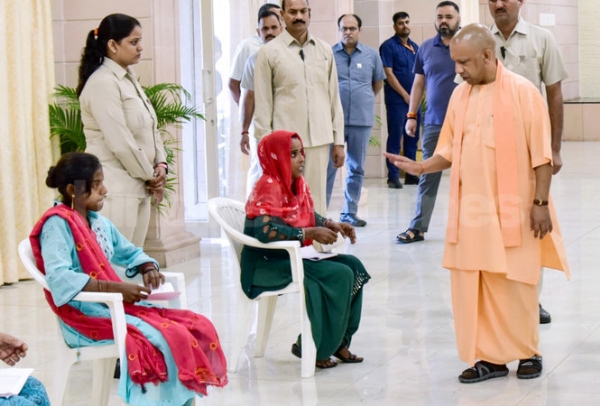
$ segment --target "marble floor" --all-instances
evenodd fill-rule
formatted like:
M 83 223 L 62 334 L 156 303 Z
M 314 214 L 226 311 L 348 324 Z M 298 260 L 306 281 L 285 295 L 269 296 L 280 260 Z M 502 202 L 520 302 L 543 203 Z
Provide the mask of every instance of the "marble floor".
M 404 246 L 395 242 L 395 236 L 406 228 L 414 210 L 416 186 L 406 186 L 401 190 L 388 189 L 382 180 L 367 180 L 368 205 L 360 208 L 359 215 L 368 221 L 368 226 L 357 230 L 358 242 L 344 249 L 362 259 L 373 278 L 365 287 L 362 324 L 352 343 L 352 350 L 366 359 L 362 364 L 342 364 L 330 370 L 318 370 L 312 379 L 300 379 L 300 361 L 289 352 L 299 330 L 299 320 L 296 314 L 297 296 L 280 297 L 265 357 L 253 359 L 254 339 L 250 337 L 239 364 L 238 372 L 229 376 L 230 382 L 225 389 L 211 389 L 208 397 L 196 400 L 198 405 L 478 405 L 597 405 L 600 394 L 600 274 L 600 143 L 567 142 L 563 148 L 565 167 L 553 180 L 552 189 L 572 271 L 572 280 L 568 282 L 562 272 L 546 269 L 541 301 L 552 314 L 552 323 L 540 326 L 541 351 L 544 356 L 544 373 L 536 380 L 516 379 L 516 363 L 509 364 L 510 376 L 471 385 L 460 384 L 456 377 L 466 366 L 457 356 L 452 320 L 449 275 L 441 266 L 447 206 L 448 176 L 444 176 L 430 230 L 424 242 Z M 219 331 L 223 346 L 227 350 L 235 333 L 236 280 L 232 273 L 228 245 L 225 239 L 204 239 L 201 243 L 202 257 L 168 269 L 185 272 L 190 308 L 211 318 Z M 36 282 L 26 281 L 14 285 L 0 287 L 1 330 L 19 336 L 28 342 L 31 351 L 21 366 L 35 368 L 35 375 L 52 391 L 55 357 L 52 352 L 56 324 Z M 79 365 L 71 372 L 65 405 L 86 405 L 91 373 L 89 366 Z M 110 405 L 119 404 L 114 380 Z M 329 216 L 338 216 L 333 209 Z

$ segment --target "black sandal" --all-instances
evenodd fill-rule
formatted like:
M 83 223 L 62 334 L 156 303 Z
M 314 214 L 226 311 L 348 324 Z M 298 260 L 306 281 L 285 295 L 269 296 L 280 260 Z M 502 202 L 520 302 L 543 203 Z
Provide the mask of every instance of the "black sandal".
M 531 379 L 539 377 L 541 374 L 543 369 L 542 362 L 542 356 L 535 355 L 528 359 L 520 360 L 518 365 L 517 376 L 520 379 Z
M 399 234 L 396 238 L 398 242 L 405 244 L 422 241 L 424 240 L 424 235 L 418 230 L 413 228 L 409 228 L 404 232 Z
M 294 343 L 291 348 L 291 350 L 292 354 L 299 358 L 302 358 L 301 350 L 298 344 L 296 343 Z
M 474 366 L 463 371 L 461 375 L 458 378 L 461 383 L 474 383 L 483 381 L 494 378 L 507 376 L 509 372 L 508 368 L 504 365 L 495 364 L 485 361 L 479 361 L 474 364 Z

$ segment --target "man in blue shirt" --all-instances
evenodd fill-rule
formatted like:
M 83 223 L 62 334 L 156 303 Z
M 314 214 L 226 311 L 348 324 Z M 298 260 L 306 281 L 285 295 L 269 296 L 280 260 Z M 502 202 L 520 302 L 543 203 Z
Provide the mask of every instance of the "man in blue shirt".
M 423 42 L 417 53 L 414 69 L 415 77 L 410 96 L 410 100 L 405 129 L 407 135 L 414 136 L 420 123 L 417 115 L 425 89 L 427 89 L 427 102 L 424 117 L 422 140 L 423 161 L 432 156 L 436 146 L 452 92 L 456 86 L 455 79 L 455 65 L 450 56 L 449 43 L 460 27 L 459 5 L 451 1 L 443 1 L 437 5 L 435 25 L 438 34 L 434 37 Z M 442 172 L 421 175 L 418 187 L 418 193 L 415 216 L 407 230 L 397 236 L 397 240 L 402 243 L 410 243 L 424 240 L 424 233 L 427 232 L 433 211 Z
M 385 76 L 381 60 L 376 50 L 359 42 L 362 20 L 356 15 L 349 14 L 341 16 L 338 20 L 341 41 L 332 47 L 337 68 L 340 97 L 344 114 L 344 134 L 347 147 L 346 163 L 348 170 L 344 195 L 345 201 L 340 220 L 356 227 L 362 227 L 366 225 L 366 221 L 357 217 L 357 212 L 364 175 L 364 165 L 372 127 L 375 120 L 374 104 L 377 93 L 381 90 Z M 330 159 L 328 167 L 327 180 L 327 206 L 329 204 L 337 170 Z
M 410 100 L 410 92 L 414 79 L 413 69 L 418 48 L 417 44 L 410 39 L 410 16 L 405 12 L 397 12 L 392 16 L 395 35 L 384 42 L 379 49 L 386 76 L 384 92 L 387 115 L 388 137 L 386 145 L 386 153 L 400 154 L 401 141 L 403 155 L 415 161 L 419 136 L 417 131 L 414 137 L 404 136 L 405 122 Z M 402 189 L 402 184 L 399 178 L 399 169 L 386 159 L 388 174 L 387 185 L 391 188 Z M 413 175 L 405 174 L 405 184 L 417 184 L 419 178 Z M 420 108 L 417 113 L 420 118 Z

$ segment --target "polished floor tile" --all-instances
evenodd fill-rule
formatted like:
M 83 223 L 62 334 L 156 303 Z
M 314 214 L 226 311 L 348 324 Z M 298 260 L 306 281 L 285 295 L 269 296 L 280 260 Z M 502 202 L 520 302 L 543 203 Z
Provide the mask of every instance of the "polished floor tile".
M 406 186 L 400 190 L 388 189 L 383 179 L 367 179 L 368 204 L 359 208 L 359 216 L 369 222 L 366 228 L 357 229 L 358 241 L 341 249 L 360 257 L 373 277 L 365 287 L 362 324 L 352 343 L 352 350 L 366 359 L 361 365 L 342 364 L 330 370 L 318 370 L 312 379 L 300 379 L 300 362 L 289 351 L 300 329 L 296 296 L 284 296 L 279 299 L 265 357 L 254 358 L 254 334 L 250 337 L 239 361 L 237 374 L 230 374 L 230 383 L 225 389 L 211 389 L 207 398 L 197 400 L 198 405 L 487 405 L 549 405 L 596 404 L 600 394 L 600 309 L 600 211 L 598 204 L 600 200 L 600 143 L 567 142 L 563 145 L 564 168 L 553 180 L 552 190 L 571 267 L 572 279 L 568 282 L 561 271 L 545 270 L 541 301 L 552 316 L 552 324 L 540 326 L 541 349 L 544 356 L 544 372 L 539 379 L 525 381 L 516 379 L 516 363 L 511 363 L 508 377 L 470 385 L 459 384 L 456 376 L 466 367 L 456 353 L 452 319 L 449 274 L 441 265 L 448 199 L 448 175 L 444 176 L 430 229 L 424 242 L 406 245 L 396 243 L 395 236 L 407 228 L 414 210 L 417 186 Z M 225 350 L 229 348 L 236 330 L 237 277 L 233 271 L 228 245 L 225 239 L 206 239 L 201 242 L 202 257 L 170 268 L 185 273 L 190 308 L 212 319 L 218 330 Z M 22 366 L 35 368 L 35 374 L 51 392 L 56 358 L 53 354 L 57 324 L 34 281 L 25 281 L 14 285 L 0 287 L 1 330 L 20 336 L 29 343 L 30 351 Z M 82 363 L 71 370 L 65 405 L 86 405 L 91 376 L 91 366 Z M 114 380 L 110 405 L 119 404 Z M 340 208 L 332 207 L 328 214 L 336 219 Z

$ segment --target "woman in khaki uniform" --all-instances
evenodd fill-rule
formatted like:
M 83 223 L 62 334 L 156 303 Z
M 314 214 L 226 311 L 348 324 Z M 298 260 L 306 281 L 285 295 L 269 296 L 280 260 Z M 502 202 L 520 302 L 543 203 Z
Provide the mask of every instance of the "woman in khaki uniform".
M 143 246 L 149 225 L 151 200 L 152 195 L 156 204 L 162 200 L 168 171 L 163 143 L 157 128 L 157 118 L 152 106 L 130 66 L 138 63 L 143 49 L 141 45 L 142 35 L 140 22 L 136 19 L 122 14 L 113 14 L 104 18 L 98 28 L 89 32 L 79 68 L 79 83 L 77 87 L 87 145 L 86 151 L 97 156 L 102 163 L 105 181 L 112 185 L 111 192 L 106 198 L 105 213 L 123 235 L 137 246 Z

